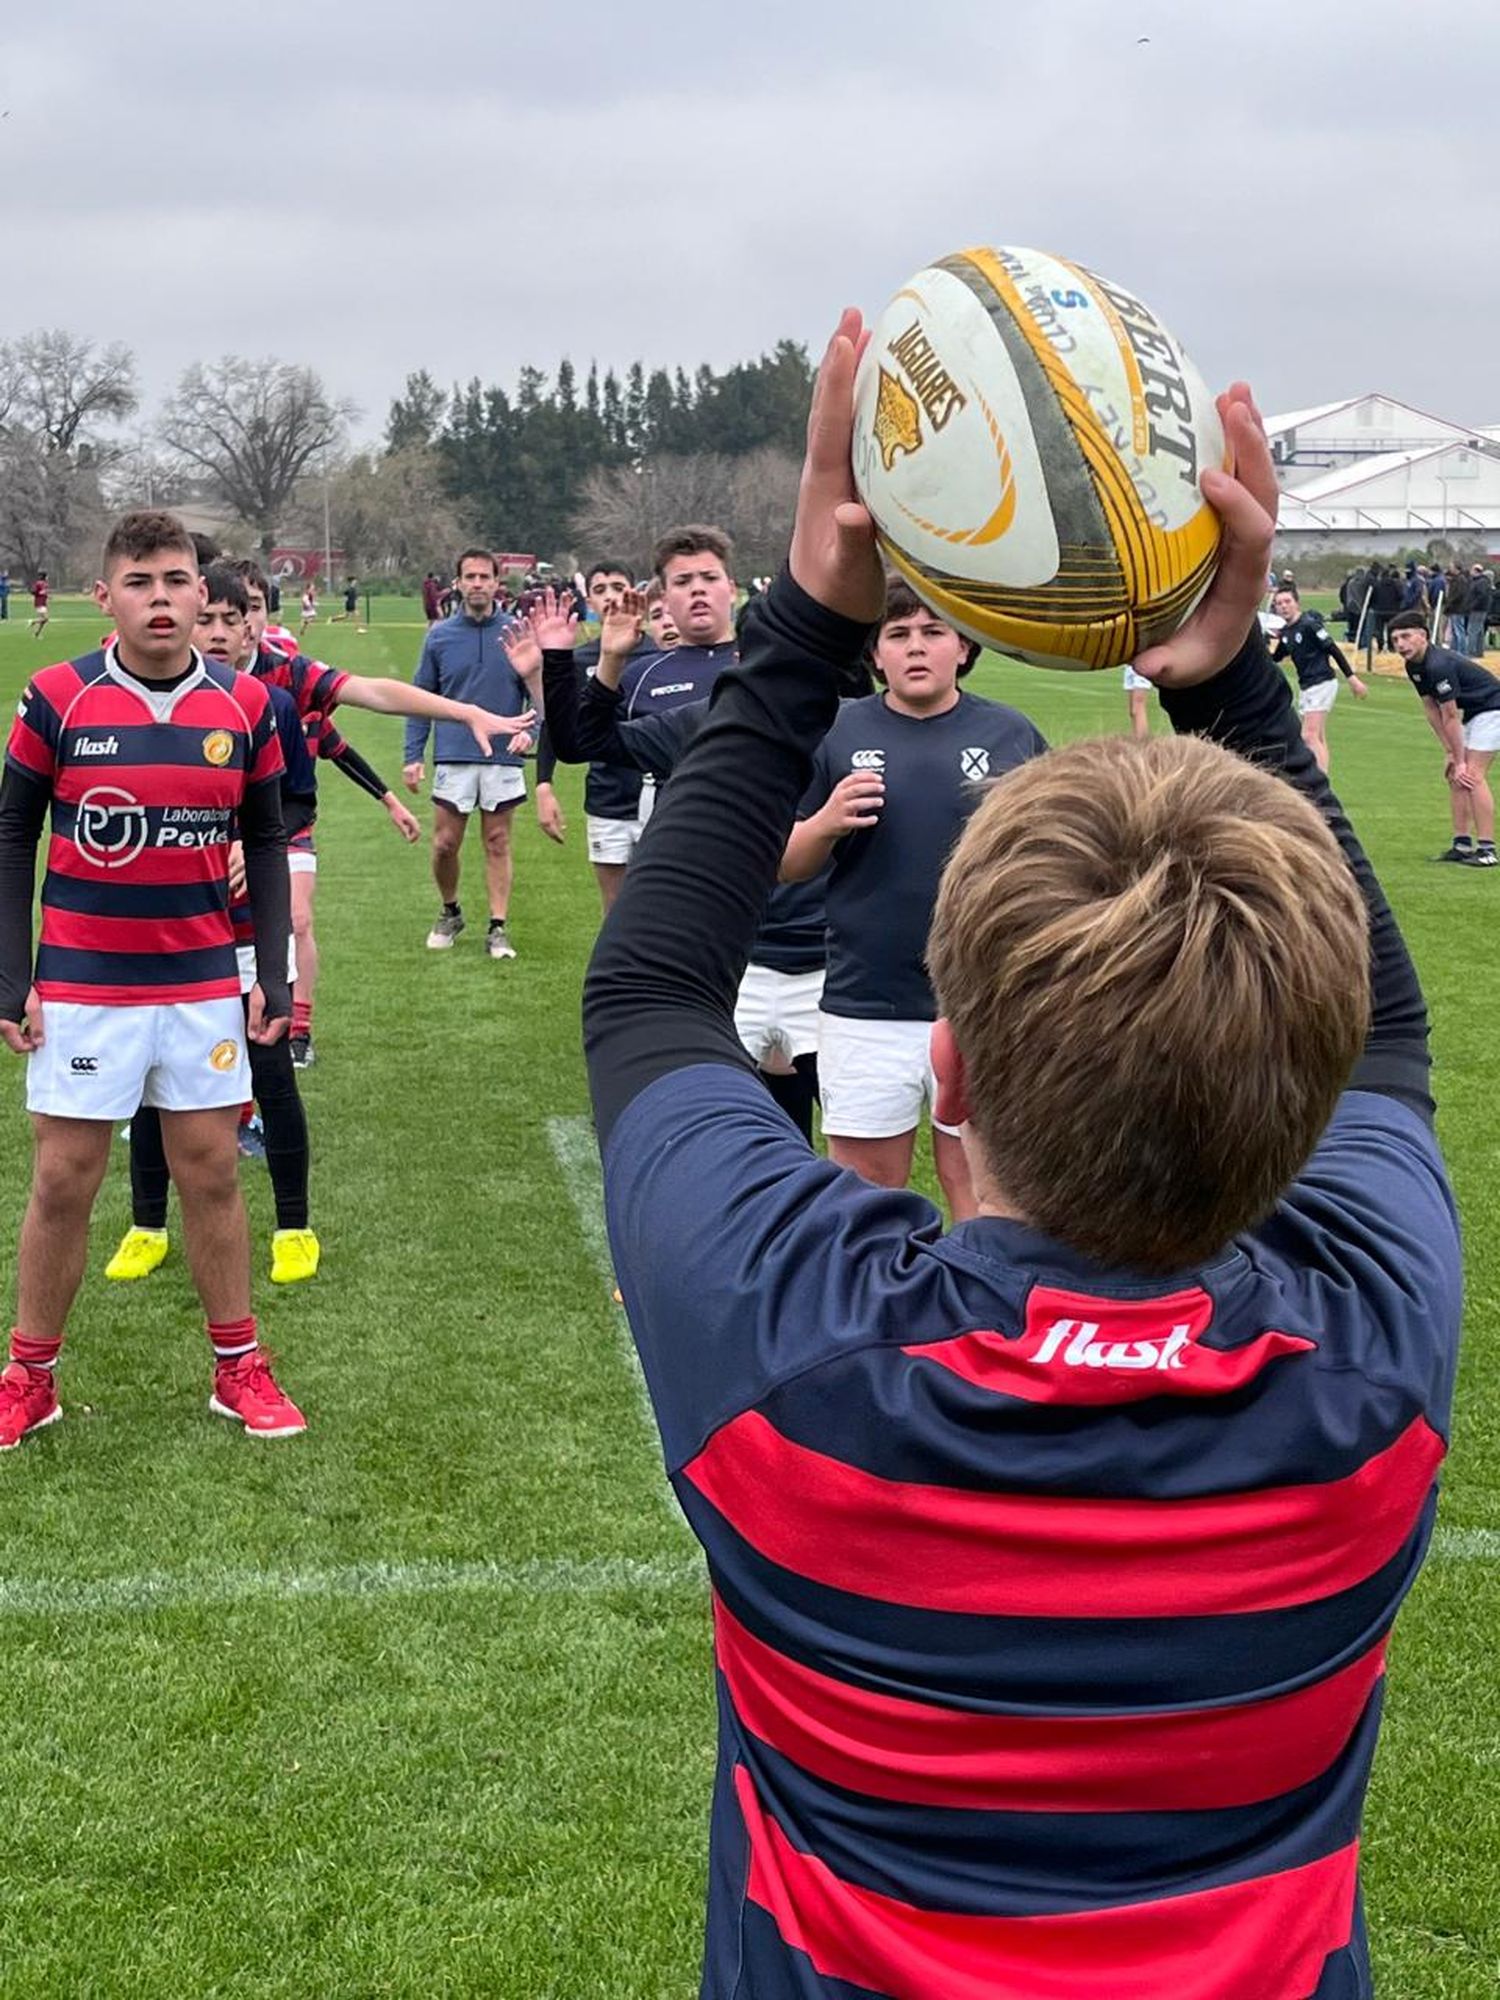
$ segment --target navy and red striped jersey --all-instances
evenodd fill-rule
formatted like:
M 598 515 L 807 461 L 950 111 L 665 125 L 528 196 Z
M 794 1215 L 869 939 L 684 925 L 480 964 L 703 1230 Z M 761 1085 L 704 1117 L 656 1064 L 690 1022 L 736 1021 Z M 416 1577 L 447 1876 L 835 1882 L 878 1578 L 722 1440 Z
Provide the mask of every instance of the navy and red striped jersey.
M 348 673 L 311 660 L 299 652 L 288 655 L 279 650 L 266 648 L 264 640 L 246 669 L 257 679 L 285 689 L 294 701 L 307 738 L 310 754 L 316 757 L 322 754 L 321 737 L 330 726 L 329 717 L 350 677 Z
M 305 805 L 316 801 L 316 773 L 294 702 L 289 692 L 272 682 L 261 683 L 271 706 L 284 766 L 279 782 L 285 819 L 288 806 Z M 251 947 L 255 944 L 253 910 L 247 893 L 230 902 L 230 913 L 236 947 Z
M 260 649 L 277 657 L 290 659 L 301 651 L 296 637 L 288 628 L 280 624 L 268 623 L 263 629 L 260 644 Z
M 712 1827 L 704 1994 L 797 2000 L 1350 2000 L 1370 1993 L 1358 1874 L 1360 1815 L 1377 1737 L 1390 1626 L 1428 1545 L 1449 1421 L 1460 1311 L 1458 1224 L 1435 1140 L 1420 1118 L 1392 1097 L 1349 1091 L 1306 1168 L 1267 1221 L 1211 1264 L 1163 1280 L 1104 1270 L 1019 1222 L 980 1217 L 943 1234 L 938 1212 L 914 1193 L 877 1189 L 809 1152 L 755 1078 L 706 1062 L 658 1076 L 622 1112 L 604 1150 L 611 1244 L 678 1498 L 708 1557 L 713 1596 L 720 1744 Z
M 239 988 L 228 899 L 227 853 L 236 814 L 250 787 L 278 783 L 284 764 L 267 692 L 254 681 L 195 653 L 192 674 L 174 687 L 155 690 L 126 672 L 111 650 L 43 669 L 22 693 L 6 756 L 20 773 L 51 788 L 51 825 L 34 980 L 41 999 L 119 1006 L 160 1004 L 238 995 Z

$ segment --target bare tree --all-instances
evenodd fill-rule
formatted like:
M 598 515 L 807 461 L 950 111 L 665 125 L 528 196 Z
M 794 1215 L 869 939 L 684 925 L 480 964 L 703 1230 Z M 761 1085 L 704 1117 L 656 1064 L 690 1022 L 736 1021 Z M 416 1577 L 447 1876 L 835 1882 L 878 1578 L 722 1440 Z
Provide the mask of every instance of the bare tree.
M 15 408 L 28 429 L 35 431 L 52 451 L 66 453 L 97 443 L 97 426 L 131 415 L 138 403 L 133 353 L 120 342 L 98 351 L 93 342 L 56 329 L 25 334 L 10 350 Z
M 63 572 L 94 575 L 91 565 L 103 536 L 104 511 L 97 474 L 91 465 L 77 463 L 72 455 L 50 450 L 32 433 L 12 429 L 0 433 L 0 560 L 30 577 L 44 570 L 56 578 Z
M 638 467 L 598 468 L 585 479 L 582 501 L 571 523 L 583 551 L 606 549 L 627 558 L 644 575 L 655 542 L 671 527 L 689 520 L 720 525 L 734 538 L 737 568 L 745 575 L 777 567 L 789 539 L 799 471 L 798 462 L 779 448 L 767 447 L 736 457 L 718 454 L 662 455 L 647 459 Z
M 86 563 L 89 544 L 97 541 L 102 519 L 101 476 L 117 454 L 106 427 L 131 413 L 137 405 L 134 357 L 119 343 L 103 349 L 60 330 L 36 331 L 0 346 L 0 558 L 32 574 L 41 568 L 56 573 L 67 563 Z
M 256 531 L 261 551 L 268 554 L 275 542 L 278 525 L 300 479 L 322 455 L 340 442 L 355 412 L 351 403 L 331 399 L 315 371 L 269 359 L 252 361 L 230 356 L 211 366 L 196 364 L 185 372 L 162 417 L 162 441 L 181 463 L 208 477 L 218 497 Z

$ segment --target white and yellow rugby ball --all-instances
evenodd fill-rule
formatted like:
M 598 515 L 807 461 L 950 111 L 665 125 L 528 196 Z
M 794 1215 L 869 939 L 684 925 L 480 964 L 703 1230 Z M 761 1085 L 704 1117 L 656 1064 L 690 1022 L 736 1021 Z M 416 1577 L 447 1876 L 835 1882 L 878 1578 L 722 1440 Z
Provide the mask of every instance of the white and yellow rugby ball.
M 1218 555 L 1220 525 L 1198 487 L 1202 469 L 1227 462 L 1216 405 L 1193 365 L 1151 309 L 1125 289 L 1059 257 L 1019 247 L 960 251 L 917 273 L 876 321 L 856 386 L 854 466 L 860 495 L 874 516 L 886 556 L 938 614 L 984 644 L 1051 668 L 1096 669 L 1122 664 L 1175 631 L 1208 587 Z

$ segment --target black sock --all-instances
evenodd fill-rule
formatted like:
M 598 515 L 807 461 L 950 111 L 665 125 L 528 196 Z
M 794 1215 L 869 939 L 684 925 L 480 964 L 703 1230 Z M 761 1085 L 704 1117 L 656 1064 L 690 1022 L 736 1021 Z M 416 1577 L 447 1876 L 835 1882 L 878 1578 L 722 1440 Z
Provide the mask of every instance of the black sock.
M 459 902 L 445 902 L 443 906 L 444 914 L 448 916 L 457 916 L 461 915 L 461 908 Z
M 489 927 L 489 931 L 502 930 L 506 928 L 506 918 L 492 915 L 489 920 Z
M 1453 842 L 1454 848 L 1461 851 L 1469 851 L 1473 846 L 1473 837 L 1467 834 L 1461 835 L 1455 834 Z

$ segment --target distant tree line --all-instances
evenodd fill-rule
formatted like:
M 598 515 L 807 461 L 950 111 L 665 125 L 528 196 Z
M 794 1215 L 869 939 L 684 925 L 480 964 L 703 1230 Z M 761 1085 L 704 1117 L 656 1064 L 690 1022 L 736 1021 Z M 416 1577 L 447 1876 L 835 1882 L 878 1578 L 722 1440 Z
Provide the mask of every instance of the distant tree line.
M 83 576 L 107 511 L 130 504 L 200 504 L 216 510 L 245 547 L 333 544 L 358 574 L 408 582 L 468 538 L 562 562 L 602 550 L 644 571 L 651 545 L 673 521 L 706 517 L 730 529 L 745 573 L 774 567 L 784 550 L 813 375 L 806 349 L 787 339 L 759 358 L 727 367 L 590 369 L 582 378 L 567 357 L 551 372 L 525 365 L 512 387 L 476 379 L 446 390 L 425 370 L 412 373 L 391 403 L 380 444 L 352 450 L 349 433 L 358 413 L 306 366 L 231 356 L 188 368 L 154 422 L 131 434 L 124 427 L 140 408 L 134 355 L 52 330 L 0 344 L 0 560 L 17 572 Z

